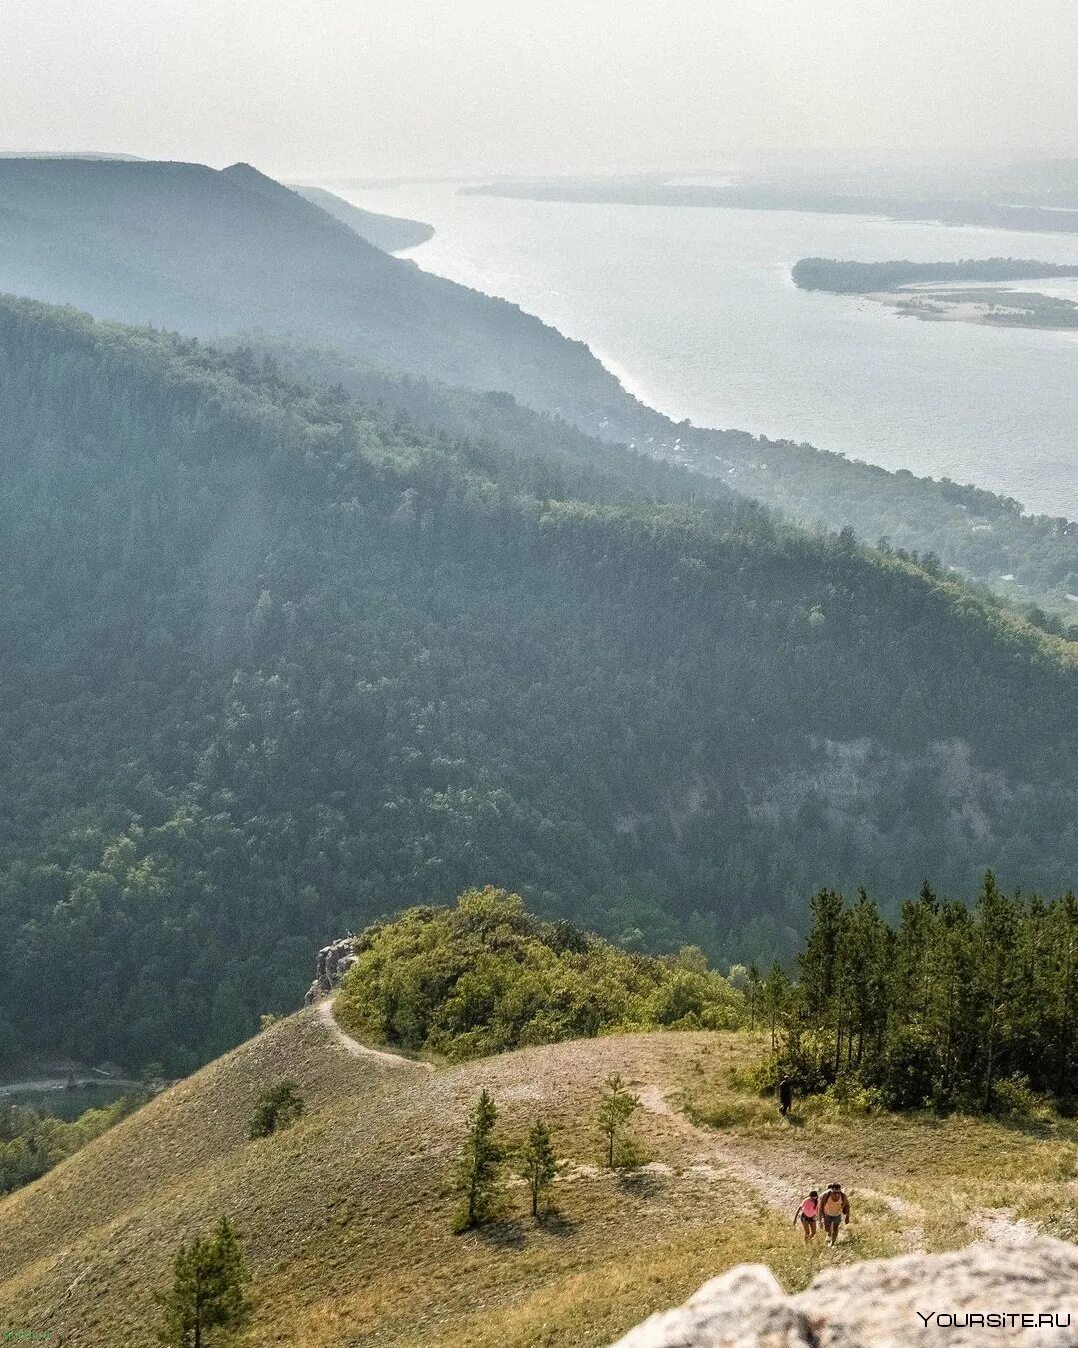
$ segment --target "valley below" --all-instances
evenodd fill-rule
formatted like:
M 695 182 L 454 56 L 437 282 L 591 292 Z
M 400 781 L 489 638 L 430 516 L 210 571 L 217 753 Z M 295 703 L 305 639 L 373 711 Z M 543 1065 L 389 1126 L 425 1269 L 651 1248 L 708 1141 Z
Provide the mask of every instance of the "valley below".
M 646 343 L 682 308 L 717 391 L 755 351 L 709 346 L 709 325 L 773 344 L 771 381 L 802 377 L 836 313 L 849 325 L 827 354 L 836 376 L 867 322 L 889 324 L 867 375 L 902 374 L 901 343 L 960 323 L 895 324 L 877 296 L 910 296 L 908 276 L 865 290 L 793 285 L 775 258 L 707 222 L 692 251 L 645 207 L 560 202 L 541 230 L 476 237 L 401 197 L 392 219 L 318 192 L 293 193 L 248 164 L 0 161 L 0 283 L 31 296 L 0 295 L 0 642 L 0 959 L 10 972 L 0 1004 L 0 1061 L 23 1092 L 0 1110 L 0 1326 L 77 1347 L 154 1343 L 167 1305 L 172 1343 L 186 1347 L 191 1261 L 217 1260 L 237 1348 L 599 1348 L 732 1265 L 767 1263 L 780 1299 L 870 1260 L 1021 1248 L 1071 1261 L 1078 1163 L 1072 1083 L 1078 1014 L 1076 760 L 1078 537 L 1066 514 L 1027 514 L 1020 498 L 761 435 L 673 421 L 621 382 L 557 306 L 584 312 L 601 291 L 611 328 L 669 266 L 710 267 L 714 288 L 636 307 Z M 30 1071 L 33 1062 L 123 1063 L 115 1077 L 154 1083 L 67 1121 L 51 1112 L 60 1074 Z M 832 1248 L 790 1225 L 805 1190 L 840 1180 L 855 1208 Z M 484 283 L 470 288 L 392 254 L 462 247 Z M 988 303 L 1010 276 L 931 277 L 940 304 Z M 1006 317 L 949 336 L 997 339 L 1010 376 L 1016 342 L 1066 335 L 1016 330 Z M 1028 262 L 1047 292 L 1074 283 L 1070 264 Z M 975 461 L 1009 474 L 1022 456 L 983 443 Z M 621 232 L 609 210 L 643 210 L 644 233 Z M 306 1010 L 293 1011 L 320 950 Z M 515 303 L 533 289 L 540 318 Z

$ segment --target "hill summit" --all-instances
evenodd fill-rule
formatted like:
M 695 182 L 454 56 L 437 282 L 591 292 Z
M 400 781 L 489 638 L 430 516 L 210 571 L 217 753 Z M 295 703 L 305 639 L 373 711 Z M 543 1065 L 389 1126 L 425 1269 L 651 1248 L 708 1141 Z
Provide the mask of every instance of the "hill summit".
M 709 969 L 701 951 L 689 948 L 664 959 L 621 950 L 567 922 L 540 922 L 526 913 L 521 897 L 490 888 L 464 893 L 453 907 L 408 909 L 392 922 L 369 927 L 355 942 L 355 958 L 344 975 L 337 1004 L 340 1021 L 355 1033 L 414 1052 L 427 1051 L 457 1061 L 525 1046 L 640 1028 L 718 1029 L 735 1027 L 744 1017 L 744 999 L 720 976 Z

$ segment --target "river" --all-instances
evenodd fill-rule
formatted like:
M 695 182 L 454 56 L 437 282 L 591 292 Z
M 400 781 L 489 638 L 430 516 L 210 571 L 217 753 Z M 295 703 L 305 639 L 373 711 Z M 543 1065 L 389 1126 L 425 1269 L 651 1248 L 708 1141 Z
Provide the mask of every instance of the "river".
M 518 303 L 572 337 L 583 340 L 635 394 L 673 418 L 804 441 L 895 469 L 971 482 L 1016 497 L 1031 509 L 1078 518 L 1078 334 L 913 320 L 862 298 L 800 291 L 790 282 L 789 269 L 799 257 L 813 255 L 872 261 L 905 258 L 924 262 L 999 255 L 1078 263 L 1078 238 L 810 213 L 533 202 L 460 194 L 453 184 L 425 183 L 358 189 L 324 183 L 360 207 L 423 219 L 437 230 L 432 240 L 405 254 L 424 269 Z M 1078 285 L 1052 283 L 1051 292 L 1078 298 Z

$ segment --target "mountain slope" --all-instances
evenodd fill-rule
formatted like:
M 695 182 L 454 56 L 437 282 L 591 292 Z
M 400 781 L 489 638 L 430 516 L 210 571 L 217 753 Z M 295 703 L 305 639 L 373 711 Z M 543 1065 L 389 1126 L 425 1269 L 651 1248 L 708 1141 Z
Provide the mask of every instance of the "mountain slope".
M 1075 638 L 1073 602 L 1066 595 L 1078 592 L 1078 524 L 1059 518 L 1023 515 L 1021 503 L 972 486 L 896 472 L 802 444 L 769 441 L 743 432 L 710 430 L 681 425 L 641 437 L 634 448 L 607 443 L 558 418 L 543 416 L 504 393 L 481 393 L 403 374 L 372 370 L 341 352 L 296 344 L 264 343 L 287 367 L 303 377 L 341 385 L 356 397 L 405 414 L 420 425 L 488 441 L 505 455 L 533 443 L 558 459 L 567 474 L 633 455 L 671 470 L 665 480 L 656 477 L 648 488 L 658 500 L 736 494 L 756 500 L 796 522 L 837 531 L 851 527 L 865 540 L 883 540 L 896 550 L 934 558 L 942 567 L 992 587 L 983 597 L 1016 606 L 1028 619 L 1049 630 Z
M 393 252 L 414 247 L 429 240 L 435 234 L 432 227 L 419 221 L 383 215 L 358 208 L 328 190 L 316 186 L 294 185 L 292 190 L 349 227 L 363 239 L 386 252 Z
M 387 401 L 400 399 L 401 374 L 509 396 L 606 440 L 628 441 L 642 451 L 689 465 L 799 520 L 854 529 L 866 539 L 890 538 L 897 547 L 938 553 L 943 563 L 1004 590 L 1013 602 L 1043 604 L 1066 620 L 1073 614 L 1069 593 L 1078 592 L 1078 527 L 1061 519 L 1023 518 L 1018 503 L 978 490 L 879 469 L 802 445 L 673 423 L 634 400 L 588 351 L 515 307 L 428 274 L 367 244 L 348 224 L 244 164 L 219 172 L 194 164 L 38 159 L 0 160 L 0 288 L 55 302 L 79 304 L 100 316 L 156 324 L 201 334 L 257 336 L 261 345 L 289 343 L 302 363 L 334 367 L 349 388 L 370 387 L 377 371 L 392 371 Z M 491 402 L 481 413 L 498 440 L 512 444 L 520 429 L 518 415 Z M 454 412 L 427 387 L 421 400 L 444 423 L 460 416 L 461 394 Z M 354 224 L 350 205 L 333 208 Z M 321 355 L 304 354 L 301 347 L 323 347 Z M 571 450 L 587 456 L 587 441 Z
M 444 901 L 467 887 L 493 882 L 523 893 L 536 911 L 665 949 L 691 939 L 719 958 L 791 951 L 813 888 L 864 883 L 886 900 L 912 894 L 927 874 L 942 888 L 970 894 L 989 864 L 1005 884 L 1065 890 L 1078 860 L 1075 814 L 1078 675 L 1071 648 L 981 604 L 961 587 L 841 539 L 810 538 L 738 503 L 652 505 L 606 465 L 593 481 L 580 469 L 570 499 L 542 452 L 508 458 L 351 404 L 338 392 L 291 383 L 272 363 L 11 301 L 0 304 L 1 642 L 9 657 L 0 669 L 0 954 L 9 973 L 0 1007 L 0 1044 L 187 1068 L 244 1037 L 261 1011 L 292 1006 L 314 945 L 408 903 Z
M 0 161 L 0 290 L 88 309 L 100 317 L 163 325 L 205 335 L 257 330 L 338 345 L 373 366 L 413 371 L 479 389 L 509 389 L 542 410 L 559 412 L 595 429 L 639 427 L 653 419 L 587 351 L 512 305 L 418 271 L 413 264 L 389 257 L 322 209 L 242 163 L 221 171 L 184 163 L 12 159 Z
M 281 1344 L 307 1348 L 444 1348 L 466 1342 L 474 1348 L 596 1348 L 735 1262 L 766 1260 L 790 1288 L 803 1287 L 819 1267 L 913 1248 L 952 1249 L 980 1235 L 990 1217 L 1002 1239 L 1007 1218 L 984 1210 L 1003 1187 L 1002 1174 L 1023 1174 L 1023 1210 L 1060 1232 L 1066 1204 L 1057 1176 L 1076 1152 L 1073 1137 L 1039 1137 L 969 1120 L 814 1119 L 797 1131 L 776 1124 L 773 1107 L 723 1087 L 729 1069 L 759 1050 L 750 1036 L 683 1033 L 620 1036 L 530 1049 L 445 1070 L 346 1050 L 322 1006 L 289 1018 L 175 1087 L 30 1187 L 0 1201 L 0 1325 L 49 1333 L 72 1348 L 111 1341 L 140 1348 L 156 1342 L 152 1292 L 166 1283 L 175 1246 L 230 1212 L 239 1227 L 254 1278 L 256 1313 L 242 1348 Z M 451 1177 L 468 1110 L 484 1086 L 500 1105 L 499 1136 L 514 1141 L 540 1113 L 551 1123 L 563 1167 L 553 1192 L 558 1215 L 539 1227 L 526 1216 L 522 1189 L 510 1186 L 508 1219 L 483 1232 L 454 1237 Z M 619 1178 L 601 1169 L 595 1114 L 605 1075 L 620 1070 L 645 1105 L 632 1127 L 649 1164 Z M 838 1171 L 852 1194 L 855 1216 L 836 1254 L 805 1250 L 789 1224 L 794 1194 Z M 280 1135 L 248 1143 L 246 1125 L 260 1090 L 285 1076 L 295 1081 L 308 1106 L 301 1122 Z M 730 1115 L 721 1131 L 692 1122 L 680 1112 L 681 1100 L 714 1091 Z
M 175 1245 L 226 1211 L 235 1214 L 256 1280 L 260 1308 L 244 1344 L 363 1345 L 530 1343 L 539 1323 L 550 1325 L 554 1343 L 602 1343 L 689 1287 L 719 1261 L 759 1252 L 783 1266 L 783 1227 L 743 1198 L 753 1228 L 747 1240 L 722 1220 L 726 1203 L 736 1201 L 736 1187 L 722 1177 L 657 1172 L 623 1185 L 598 1172 L 600 1144 L 591 1124 L 604 1076 L 615 1067 L 664 1091 L 705 1044 L 703 1035 L 646 1036 L 560 1045 L 433 1073 L 344 1052 L 317 1012 L 303 1012 L 174 1088 L 40 1181 L 0 1203 L 0 1322 L 49 1332 L 76 1348 L 110 1338 L 137 1348 L 155 1343 L 151 1292 L 165 1281 Z M 540 1108 L 549 1115 L 572 1171 L 558 1186 L 559 1220 L 542 1229 L 524 1221 L 467 1237 L 451 1234 L 456 1200 L 448 1189 L 467 1111 L 485 1084 L 503 1106 L 503 1135 L 519 1135 Z M 259 1144 L 246 1141 L 246 1124 L 260 1089 L 285 1075 L 296 1082 L 308 1108 L 300 1124 Z M 666 1168 L 676 1157 L 664 1144 L 665 1119 L 648 1114 L 637 1132 Z

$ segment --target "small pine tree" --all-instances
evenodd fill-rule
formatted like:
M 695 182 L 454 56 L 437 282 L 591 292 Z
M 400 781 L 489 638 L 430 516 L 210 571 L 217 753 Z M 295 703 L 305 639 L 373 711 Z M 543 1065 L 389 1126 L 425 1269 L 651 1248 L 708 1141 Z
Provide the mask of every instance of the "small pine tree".
M 156 1293 L 156 1300 L 163 1310 L 159 1340 L 170 1348 L 217 1348 L 228 1343 L 232 1336 L 241 1329 L 249 1317 L 251 1307 L 243 1289 L 248 1279 L 241 1248 L 227 1217 L 223 1217 L 212 1237 L 196 1239 L 180 1248 L 173 1263 L 173 1282 L 169 1291 Z
M 500 1192 L 500 1170 L 502 1158 L 502 1148 L 493 1135 L 499 1113 L 490 1094 L 484 1089 L 469 1117 L 467 1134 L 458 1165 L 457 1187 L 465 1199 L 465 1205 L 458 1218 L 457 1230 L 472 1229 L 488 1220 L 497 1209 Z
M 249 1137 L 253 1140 L 266 1137 L 289 1126 L 303 1116 L 304 1102 L 293 1082 L 285 1080 L 263 1092 L 259 1098 L 249 1126 Z
M 755 1031 L 757 1007 L 761 988 L 762 980 L 759 969 L 755 962 L 751 962 L 748 967 L 747 973 L 750 1019 L 750 1031 Z
M 640 1100 L 629 1089 L 620 1074 L 614 1073 L 606 1078 L 606 1088 L 598 1113 L 598 1125 L 605 1142 L 607 1167 L 613 1169 L 618 1158 L 618 1144 L 626 1124 L 636 1110 L 640 1108 Z
M 761 986 L 761 1010 L 768 1018 L 771 1042 L 771 1051 L 773 1055 L 778 1052 L 779 1030 L 788 1013 L 792 997 L 792 982 L 776 960 Z
M 540 1216 L 544 1198 L 557 1173 L 557 1160 L 549 1128 L 541 1119 L 537 1119 L 532 1126 L 519 1156 L 520 1173 L 529 1186 L 531 1197 L 531 1213 L 536 1219 Z

